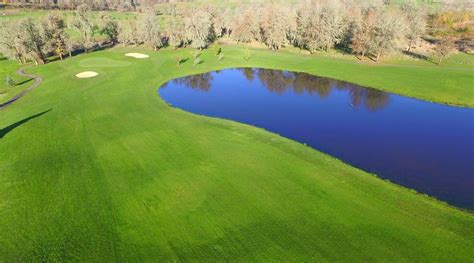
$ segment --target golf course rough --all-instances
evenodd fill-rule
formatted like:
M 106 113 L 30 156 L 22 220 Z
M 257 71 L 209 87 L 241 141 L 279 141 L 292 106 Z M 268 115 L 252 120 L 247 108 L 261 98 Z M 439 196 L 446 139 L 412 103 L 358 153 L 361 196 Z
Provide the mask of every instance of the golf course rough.
M 189 56 L 191 49 L 161 50 L 148 59 L 133 61 L 131 66 L 104 69 L 107 74 L 83 82 L 73 77 L 83 59 L 105 58 L 126 62 L 125 53 L 144 50 L 117 47 L 32 68 L 27 71 L 43 78 L 43 84 L 1 112 L 0 129 L 0 261 L 229 261 L 347 261 L 470 262 L 474 257 L 474 215 L 380 179 L 299 143 L 251 126 L 229 121 L 196 115 L 169 106 L 157 95 L 157 88 L 171 79 L 225 68 L 248 67 L 270 68 L 304 72 L 356 82 L 363 85 L 414 93 L 424 92 L 428 81 L 433 81 L 429 95 L 445 94 L 453 102 L 461 95 L 467 104 L 473 103 L 472 89 L 464 89 L 473 76 L 472 72 L 452 70 L 439 77 L 440 68 L 421 69 L 410 67 L 385 68 L 270 51 L 253 51 L 248 63 L 243 59 L 244 49 L 224 46 L 225 59 L 221 61 L 210 51 L 205 50 L 201 56 L 204 62 L 195 66 L 190 60 L 177 67 L 174 56 Z M 459 88 L 456 93 L 435 81 L 446 77 Z

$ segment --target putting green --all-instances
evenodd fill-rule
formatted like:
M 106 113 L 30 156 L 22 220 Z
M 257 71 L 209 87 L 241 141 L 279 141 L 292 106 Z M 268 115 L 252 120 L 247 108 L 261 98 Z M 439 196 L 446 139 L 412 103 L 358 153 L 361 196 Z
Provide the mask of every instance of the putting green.
M 303 57 L 279 52 L 253 51 L 249 63 L 243 60 L 244 49 L 223 47 L 225 58 L 221 61 L 210 51 L 205 50 L 201 56 L 203 63 L 193 67 L 192 59 L 177 67 L 175 56 L 190 57 L 191 50 L 161 50 L 148 59 L 132 61 L 133 66 L 101 69 L 100 76 L 83 82 L 73 78 L 84 59 L 106 58 L 116 61 L 130 61 L 123 53 L 144 50 L 119 48 L 83 55 L 33 68 L 28 71 L 44 78 L 41 85 L 0 113 L 0 261 L 277 261 L 377 261 L 470 262 L 474 257 L 474 216 L 427 197 L 377 178 L 303 145 L 257 128 L 229 121 L 195 115 L 168 106 L 157 94 L 157 88 L 165 82 L 176 77 L 225 68 L 249 66 L 277 68 L 329 75 L 371 86 L 402 91 L 413 89 L 412 93 L 423 92 L 428 81 L 436 81 L 441 70 L 428 68 L 368 66 L 325 58 Z M 457 94 L 447 91 L 452 87 L 433 82 L 430 95 L 446 93 L 449 101 L 461 95 L 473 74 L 464 70 L 444 73 L 459 89 Z M 467 90 L 464 102 L 472 102 L 472 91 Z M 426 80 L 421 84 L 414 76 Z

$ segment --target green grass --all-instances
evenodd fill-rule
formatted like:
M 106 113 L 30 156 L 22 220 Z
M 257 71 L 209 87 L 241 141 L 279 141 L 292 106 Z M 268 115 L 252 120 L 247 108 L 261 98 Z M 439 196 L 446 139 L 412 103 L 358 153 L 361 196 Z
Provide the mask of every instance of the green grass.
M 19 63 L 16 61 L 9 61 L 4 58 L 0 55 L 0 66 L 1 64 L 0 71 L 0 104 L 12 98 L 19 93 L 28 87 L 32 82 L 28 82 L 28 78 L 16 75 L 15 71 L 20 67 Z M 11 87 L 7 84 L 6 79 L 9 74 L 13 78 L 17 85 Z
M 224 68 L 247 66 L 290 69 L 335 77 L 402 93 L 427 95 L 472 105 L 473 93 L 469 90 L 456 94 L 454 87 L 467 87 L 473 72 L 396 66 L 361 65 L 327 58 L 303 57 L 284 52 L 254 51 L 248 64 L 242 60 L 242 48 L 224 47 L 225 59 L 221 62 L 207 50 L 202 56 L 203 63 L 193 68 L 191 59 L 178 68 L 174 60 L 175 51 L 165 50 L 154 52 L 148 50 L 117 48 L 80 56 L 34 68 L 30 71 L 45 78 L 43 84 L 0 114 L 0 202 L 0 261 L 202 261 L 373 261 L 470 262 L 474 257 L 474 216 L 427 197 L 377 178 L 303 145 L 257 128 L 229 121 L 194 115 L 168 106 L 157 94 L 157 87 L 175 77 Z M 73 75 L 84 70 L 98 71 L 99 77 L 78 80 Z M 147 53 L 151 58 L 143 60 L 124 57 L 130 51 Z M 12 129 L 6 127 L 46 110 L 51 110 Z M 190 50 L 178 50 L 182 56 L 190 56 Z

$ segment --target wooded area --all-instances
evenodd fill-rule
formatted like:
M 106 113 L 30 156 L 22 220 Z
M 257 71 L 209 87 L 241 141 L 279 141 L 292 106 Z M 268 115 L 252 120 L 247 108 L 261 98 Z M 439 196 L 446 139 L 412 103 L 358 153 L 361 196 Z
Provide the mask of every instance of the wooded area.
M 23 61 L 32 60 L 40 64 L 45 62 L 46 57 L 54 53 L 62 59 L 64 55 L 79 50 L 88 51 L 104 44 L 111 45 L 118 43 L 125 45 L 139 45 L 144 44 L 156 50 L 166 46 L 177 48 L 189 46 L 198 49 L 205 48 L 218 39 L 224 37 L 229 38 L 238 43 L 262 43 L 270 49 L 275 50 L 287 46 L 295 46 L 313 53 L 318 50 L 327 51 L 333 48 L 377 61 L 383 56 L 393 51 L 411 52 L 412 47 L 423 37 L 429 36 L 433 46 L 432 51 L 438 64 L 457 48 L 468 53 L 472 48 L 473 12 L 468 9 L 451 9 L 429 14 L 426 5 L 413 2 L 407 2 L 401 5 L 393 5 L 378 1 L 367 1 L 354 3 L 350 1 L 310 1 L 296 5 L 280 4 L 255 4 L 245 5 L 235 8 L 219 8 L 208 6 L 188 8 L 179 8 L 172 4 L 163 8 L 159 5 L 139 12 L 137 16 L 124 20 L 113 19 L 105 10 L 93 19 L 91 5 L 85 4 L 78 5 L 68 24 L 63 16 L 56 14 L 50 14 L 39 24 L 25 18 L 22 22 L 0 21 L 0 52 L 9 58 Z M 67 27 L 76 29 L 80 34 L 80 39 L 72 39 L 66 32 Z M 98 42 L 95 36 L 100 34 L 106 36 L 106 42 Z M 159 15 L 165 15 L 169 18 L 164 22 L 160 22 Z

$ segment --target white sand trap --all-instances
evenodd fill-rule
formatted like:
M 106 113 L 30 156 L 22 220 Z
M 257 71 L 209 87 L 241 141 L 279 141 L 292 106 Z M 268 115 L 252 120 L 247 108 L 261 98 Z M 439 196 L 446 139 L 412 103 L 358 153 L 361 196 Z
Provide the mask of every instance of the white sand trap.
M 139 59 L 148 58 L 149 56 L 145 54 L 137 53 L 128 53 L 124 55 L 127 56 L 137 58 Z
M 90 71 L 87 71 L 83 72 L 76 74 L 76 77 L 79 78 L 89 78 L 97 76 L 99 74 L 96 72 Z

